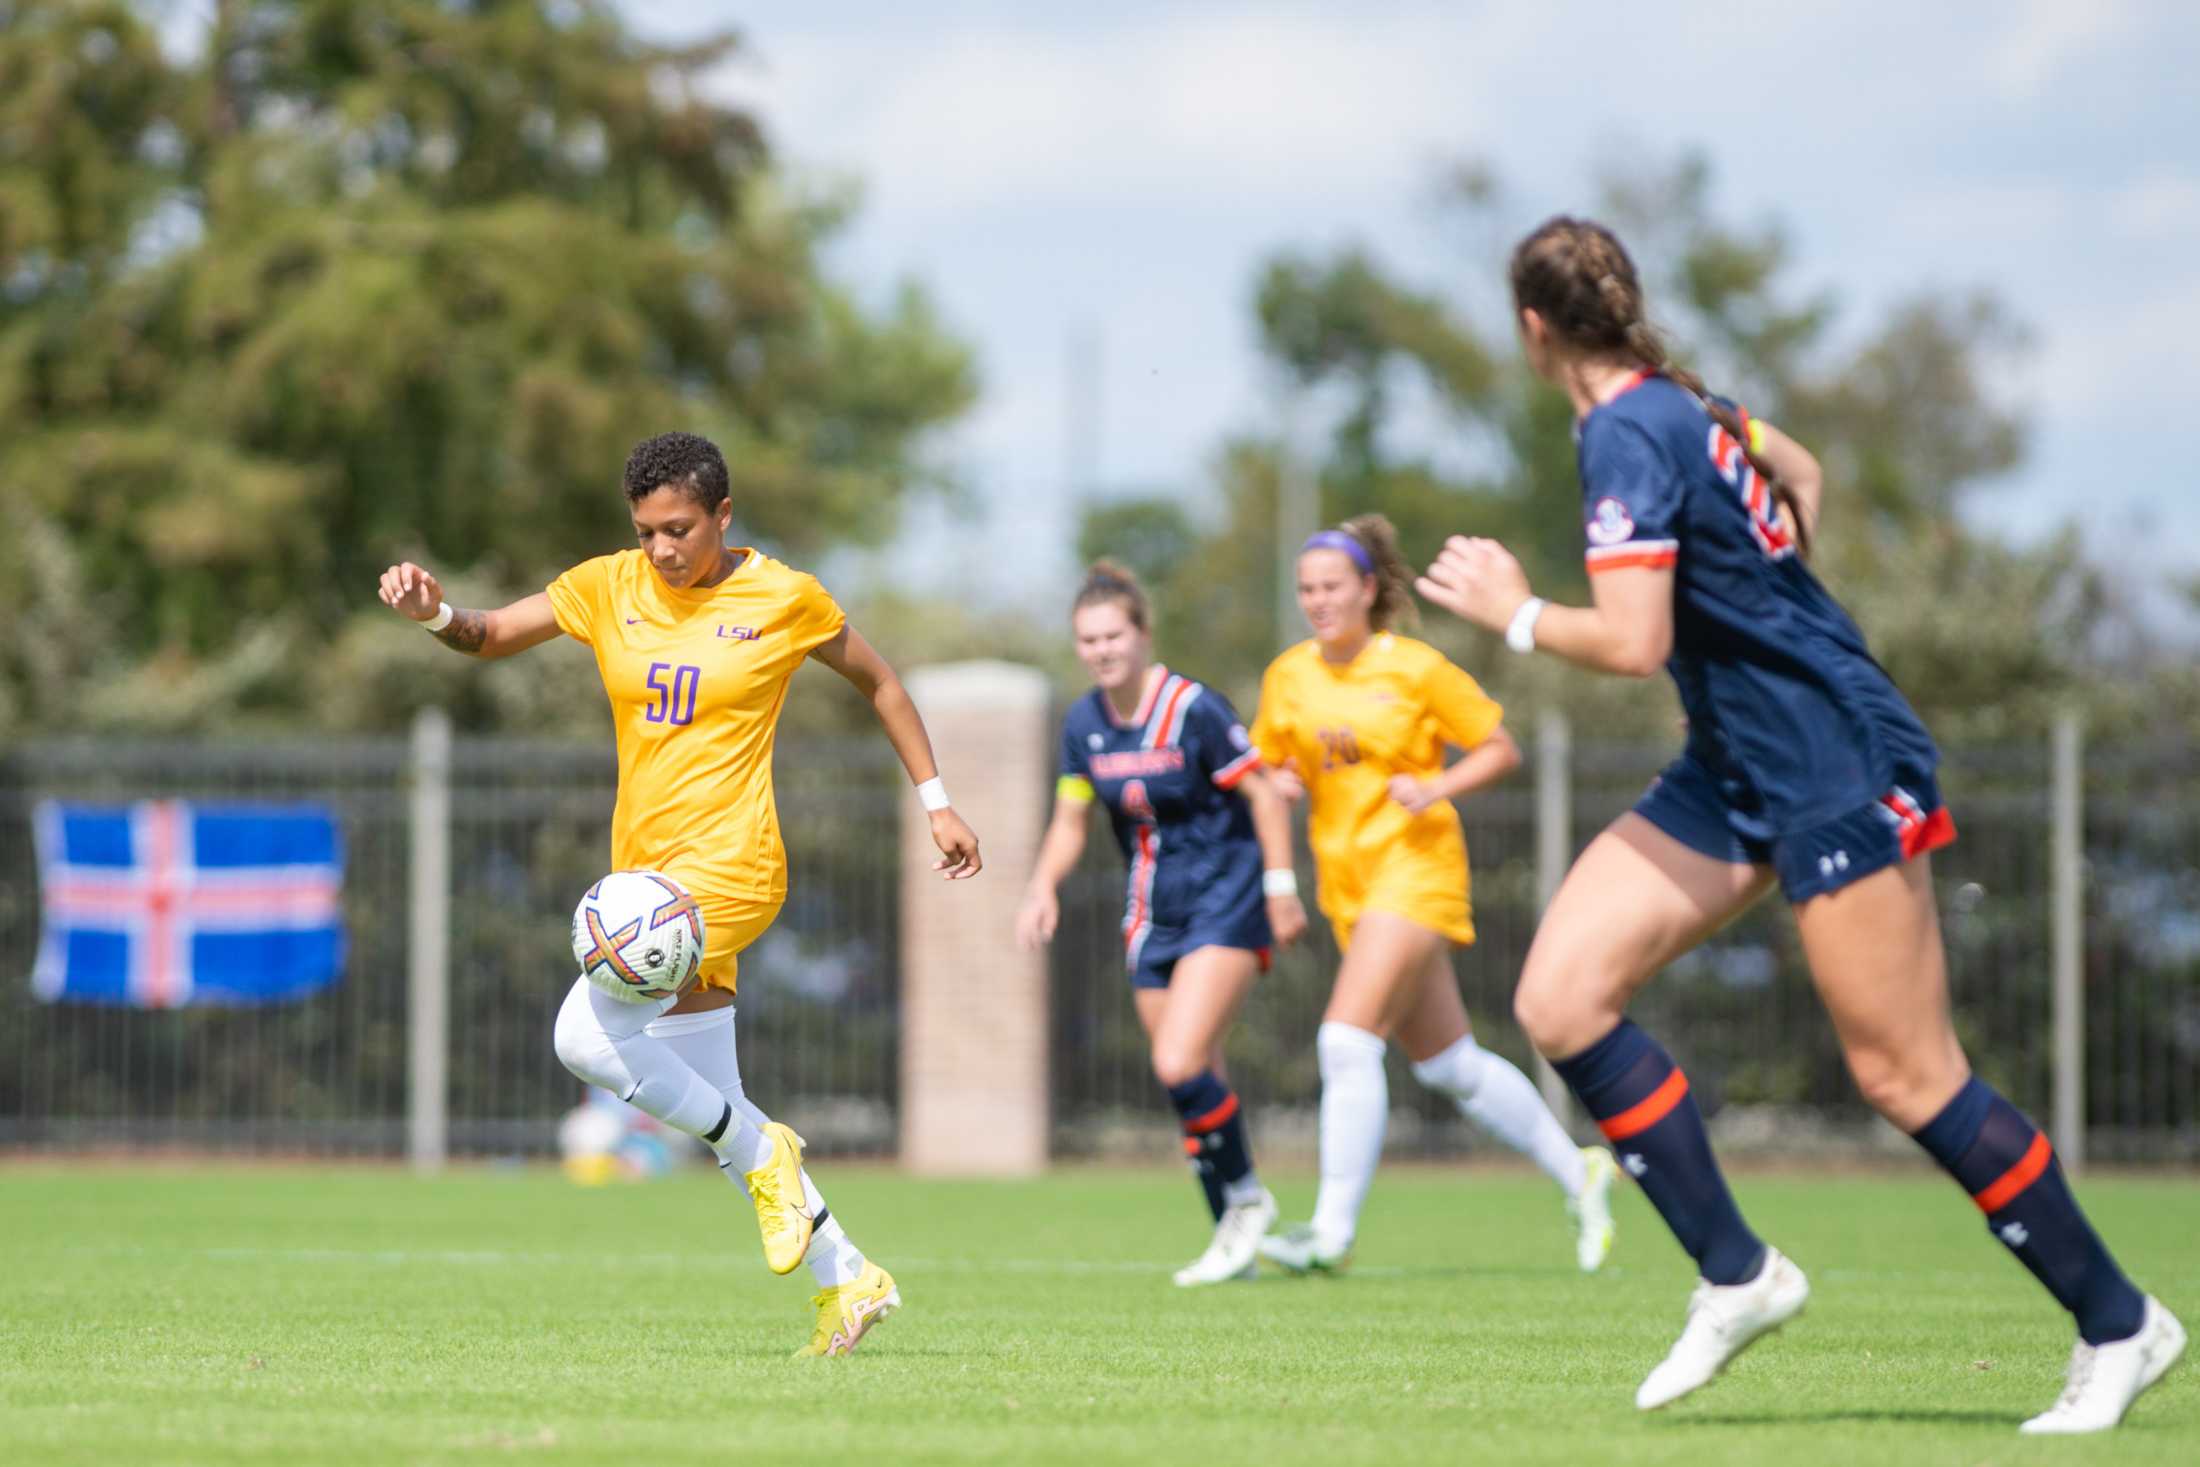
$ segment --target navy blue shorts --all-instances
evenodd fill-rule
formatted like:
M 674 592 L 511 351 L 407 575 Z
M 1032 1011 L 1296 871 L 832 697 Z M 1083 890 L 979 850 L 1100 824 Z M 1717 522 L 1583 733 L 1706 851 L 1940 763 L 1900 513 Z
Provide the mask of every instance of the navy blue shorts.
M 1703 855 L 1737 864 L 1769 865 L 1775 872 L 1785 899 L 1792 904 L 1837 890 L 1865 876 L 1954 842 L 1957 830 L 1930 771 L 1898 771 L 1896 785 L 1877 799 L 1826 820 L 1761 838 L 1740 828 L 1754 823 L 1724 802 L 1715 777 L 1695 759 L 1685 754 L 1666 768 L 1633 806 L 1634 811 L 1669 836 Z
M 1272 936 L 1263 915 L 1259 923 L 1195 923 L 1180 927 L 1150 926 L 1126 953 L 1127 972 L 1133 989 L 1165 989 L 1170 985 L 1175 966 L 1183 956 L 1209 945 L 1253 951 L 1264 974 L 1270 968 Z

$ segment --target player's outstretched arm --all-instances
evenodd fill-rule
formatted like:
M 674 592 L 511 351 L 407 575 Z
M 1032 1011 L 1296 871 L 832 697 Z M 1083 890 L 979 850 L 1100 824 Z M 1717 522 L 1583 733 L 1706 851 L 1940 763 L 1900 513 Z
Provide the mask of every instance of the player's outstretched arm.
M 1542 607 L 1533 624 L 1533 647 L 1595 671 L 1642 679 L 1658 674 L 1670 654 L 1674 632 L 1672 606 L 1674 574 L 1670 567 L 1638 566 L 1601 571 L 1591 577 L 1593 605 L 1585 608 L 1550 604 Z M 1452 536 L 1438 558 L 1415 583 L 1422 598 L 1501 636 L 1532 597 L 1524 570 L 1505 547 L 1486 539 Z
M 1016 940 L 1027 950 L 1035 950 L 1053 940 L 1059 921 L 1058 887 L 1078 863 L 1088 842 L 1093 797 L 1088 789 L 1078 793 L 1059 790 L 1038 856 L 1036 866 L 1015 921 Z
M 536 593 L 495 611 L 453 609 L 441 627 L 432 627 L 444 611 L 440 582 L 428 571 L 409 561 L 389 567 L 381 577 L 379 596 L 383 603 L 412 621 L 432 626 L 431 634 L 455 650 L 486 659 L 499 658 L 523 651 L 560 635 L 548 594 Z
M 912 781 L 921 788 L 937 779 L 937 764 L 922 718 L 894 671 L 878 652 L 852 627 L 844 625 L 836 635 L 809 654 L 837 673 L 866 696 Z M 951 881 L 977 875 L 982 868 L 977 837 L 950 806 L 929 810 L 932 837 L 943 856 L 933 866 Z

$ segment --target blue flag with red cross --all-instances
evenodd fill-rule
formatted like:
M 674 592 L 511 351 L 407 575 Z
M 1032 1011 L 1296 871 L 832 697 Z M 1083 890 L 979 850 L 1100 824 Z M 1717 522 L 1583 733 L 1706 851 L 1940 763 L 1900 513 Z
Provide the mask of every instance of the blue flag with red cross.
M 310 804 L 208 804 L 161 799 L 114 806 L 41 801 L 33 812 L 41 883 L 42 934 L 31 982 L 41 999 L 154 1008 L 261 1005 L 297 999 L 328 987 L 342 976 L 346 947 L 341 904 L 343 843 L 333 811 Z

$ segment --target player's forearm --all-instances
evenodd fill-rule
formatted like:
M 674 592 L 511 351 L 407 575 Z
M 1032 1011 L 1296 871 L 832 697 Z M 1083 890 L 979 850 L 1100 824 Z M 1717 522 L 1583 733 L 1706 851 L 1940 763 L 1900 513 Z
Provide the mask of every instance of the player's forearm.
M 899 679 L 890 672 L 869 688 L 869 698 L 884 732 L 913 784 L 922 784 L 938 776 L 936 759 L 920 713 Z
M 468 609 L 454 609 L 451 621 L 441 629 L 429 634 L 445 645 L 462 653 L 488 659 L 502 654 L 490 648 L 490 612 Z
M 1517 743 L 1501 726 L 1483 743 L 1468 751 L 1432 781 L 1438 798 L 1448 801 L 1471 795 L 1506 778 L 1520 767 L 1522 759 Z
M 1264 870 L 1292 870 L 1295 865 L 1289 809 L 1281 796 L 1264 775 L 1256 774 L 1248 778 L 1244 786 L 1257 843 L 1261 851 Z
M 1596 607 L 1573 607 L 1552 603 L 1545 606 L 1534 625 L 1535 648 L 1594 671 L 1633 678 L 1649 678 L 1659 673 L 1671 651 L 1671 626 L 1662 629 L 1624 625 L 1619 619 Z
M 1080 861 L 1087 839 L 1087 824 L 1080 818 L 1065 819 L 1059 808 L 1044 836 L 1030 884 L 1032 889 L 1053 893 Z

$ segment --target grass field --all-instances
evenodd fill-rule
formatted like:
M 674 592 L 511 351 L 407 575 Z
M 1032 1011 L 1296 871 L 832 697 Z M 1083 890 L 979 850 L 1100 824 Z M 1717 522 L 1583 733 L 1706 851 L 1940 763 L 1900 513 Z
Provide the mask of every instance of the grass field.
M 1398 1463 L 1951 1464 L 2200 1463 L 2200 1361 L 2187 1360 L 2111 1438 L 2032 1442 L 2013 1429 L 2058 1392 L 2069 1329 L 1951 1187 L 1928 1178 L 1741 1179 L 1737 1189 L 1755 1222 L 1810 1270 L 1817 1291 L 1801 1322 L 1748 1354 L 1720 1384 L 1653 1418 L 1631 1410 L 1631 1390 L 1678 1329 L 1688 1284 L 1683 1260 L 1636 1193 L 1621 1198 L 1621 1239 L 1606 1275 L 1577 1276 L 1557 1205 L 1544 1185 L 1515 1172 L 1394 1169 L 1378 1182 L 1352 1277 L 1175 1291 L 1166 1275 L 1203 1241 L 1191 1184 L 1178 1173 L 1071 1172 L 1040 1183 L 954 1185 L 859 1168 L 822 1168 L 833 1208 L 899 1277 L 908 1306 L 847 1361 L 789 1361 L 808 1329 L 808 1280 L 764 1273 L 750 1217 L 715 1176 L 584 1191 L 540 1170 L 467 1172 L 433 1182 L 372 1170 L 187 1170 L 16 1166 L 0 1173 L 0 1463 L 597 1463 L 645 1464 L 833 1461 L 1193 1464 Z M 2200 1321 L 2200 1184 L 2098 1179 L 2084 1193 L 2130 1268 L 2189 1321 Z M 1286 1216 L 1305 1213 L 1311 1181 L 1284 1180 Z

